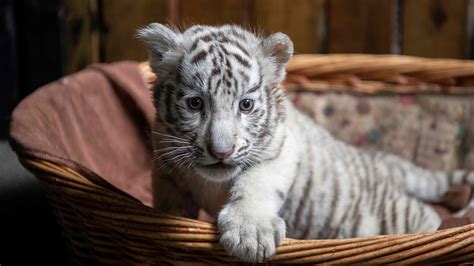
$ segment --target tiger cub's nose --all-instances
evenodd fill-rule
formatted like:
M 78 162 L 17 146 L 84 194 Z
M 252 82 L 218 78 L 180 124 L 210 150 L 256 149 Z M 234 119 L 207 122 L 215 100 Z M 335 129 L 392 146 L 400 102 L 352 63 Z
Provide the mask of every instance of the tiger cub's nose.
M 214 145 L 208 144 L 207 147 L 209 154 L 214 158 L 219 160 L 223 160 L 229 158 L 232 153 L 233 153 L 235 145 L 227 149 L 215 149 L 217 148 L 212 146 Z

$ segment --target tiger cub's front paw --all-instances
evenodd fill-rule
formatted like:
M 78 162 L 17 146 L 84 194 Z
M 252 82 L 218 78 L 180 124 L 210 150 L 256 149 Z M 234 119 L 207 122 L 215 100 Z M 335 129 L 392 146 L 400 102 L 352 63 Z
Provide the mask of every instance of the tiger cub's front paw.
M 229 253 L 247 262 L 261 262 L 274 254 L 277 246 L 285 239 L 286 227 L 284 220 L 276 215 L 270 217 L 258 218 L 247 215 L 231 208 L 224 208 L 218 216 L 218 228 L 220 232 L 220 242 Z

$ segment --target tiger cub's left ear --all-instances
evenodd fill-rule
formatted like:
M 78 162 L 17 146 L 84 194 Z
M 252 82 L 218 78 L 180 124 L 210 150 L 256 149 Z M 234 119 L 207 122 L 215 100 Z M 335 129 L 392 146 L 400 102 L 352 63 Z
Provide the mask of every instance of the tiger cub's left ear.
M 157 23 L 152 23 L 147 26 L 139 29 L 138 28 L 137 34 L 138 38 L 142 40 L 146 47 L 149 53 L 150 59 L 150 63 L 151 66 L 155 71 L 154 66 L 161 62 L 166 54 L 178 51 L 179 47 L 182 42 L 182 34 L 178 31 L 169 26 Z
M 279 82 L 283 81 L 285 77 L 285 68 L 287 63 L 293 54 L 294 50 L 292 41 L 286 34 L 278 32 L 271 35 L 264 39 L 262 43 L 262 48 L 264 56 L 272 58 L 275 64 L 275 79 Z

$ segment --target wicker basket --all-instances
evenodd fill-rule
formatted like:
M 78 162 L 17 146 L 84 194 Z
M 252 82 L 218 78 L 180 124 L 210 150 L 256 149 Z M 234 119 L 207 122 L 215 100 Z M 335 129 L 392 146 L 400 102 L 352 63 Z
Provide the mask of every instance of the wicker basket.
M 74 170 L 65 164 L 49 161 L 44 156 L 40 159 L 32 153 L 22 153 L 20 149 L 16 149 L 21 162 L 37 176 L 47 192 L 68 240 L 75 259 L 82 264 L 150 264 L 186 262 L 217 263 L 237 263 L 236 259 L 229 256 L 218 243 L 218 235 L 213 224 L 161 214 L 123 193 Z M 421 93 L 474 94 L 474 62 L 465 61 L 424 59 L 400 56 L 345 55 L 298 55 L 293 58 L 288 67 L 288 78 L 285 85 L 288 89 L 298 89 L 302 87 L 317 91 L 335 90 L 360 93 Z M 277 249 L 277 253 L 269 262 L 278 263 L 438 263 L 474 261 L 474 224 L 466 226 L 424 234 L 391 235 L 339 240 L 302 240 L 288 239 Z M 146 65 L 142 65 L 142 71 L 148 72 Z M 145 73 L 150 80 L 154 77 L 149 73 Z M 19 145 L 12 139 L 12 146 Z

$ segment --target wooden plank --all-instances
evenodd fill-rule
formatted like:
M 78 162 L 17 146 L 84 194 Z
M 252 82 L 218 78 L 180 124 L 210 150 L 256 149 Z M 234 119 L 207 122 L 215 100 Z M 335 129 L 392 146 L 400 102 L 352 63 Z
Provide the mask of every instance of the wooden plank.
M 328 3 L 328 52 L 333 53 L 371 53 L 375 54 L 386 53 L 398 53 L 397 24 L 397 0 L 353 0 L 349 1 L 345 0 L 330 0 Z
M 254 3 L 253 13 L 251 19 L 253 25 L 262 30 L 266 34 L 277 32 L 284 32 L 293 40 L 296 53 L 317 53 L 322 52 L 323 48 L 324 6 L 324 0 L 295 0 L 291 1 L 283 0 L 255 0 Z
M 178 2 L 178 11 L 179 23 L 178 25 L 184 28 L 194 24 L 202 24 L 215 25 L 232 23 L 248 25 L 248 0 L 182 0 Z
M 0 58 L 2 62 L 2 70 L 0 73 L 0 96 L 0 139 L 6 139 L 8 135 L 8 130 L 10 122 L 10 116 L 14 106 L 18 103 L 18 76 L 17 47 L 15 35 L 16 29 L 14 11 L 14 5 L 13 0 L 0 1 L 0 43 L 2 47 L 0 51 Z
M 402 50 L 403 54 L 427 57 L 444 58 L 467 58 L 469 54 L 469 33 L 470 29 L 469 24 L 469 0 L 404 0 L 402 4 Z
M 138 28 L 153 22 L 168 23 L 168 0 L 142 0 L 138 1 L 124 0 L 102 0 L 102 18 L 105 28 L 105 32 L 102 40 L 103 60 L 106 62 L 121 60 L 144 60 L 148 57 L 143 46 L 135 36 Z
M 97 0 L 91 0 L 87 1 L 81 0 L 70 0 L 64 2 L 65 15 L 66 41 L 66 56 L 67 60 L 66 69 L 67 74 L 78 71 L 90 64 L 99 62 L 99 34 L 97 20 Z
M 24 1 L 15 1 L 15 21 L 17 22 L 16 37 L 18 64 L 19 97 L 22 98 L 28 95 L 39 87 L 57 79 L 63 76 L 67 65 L 65 55 L 65 34 L 64 30 L 65 16 L 64 12 L 60 12 L 64 6 L 63 1 L 59 0 L 45 1 L 40 4 L 35 0 L 26 0 Z

